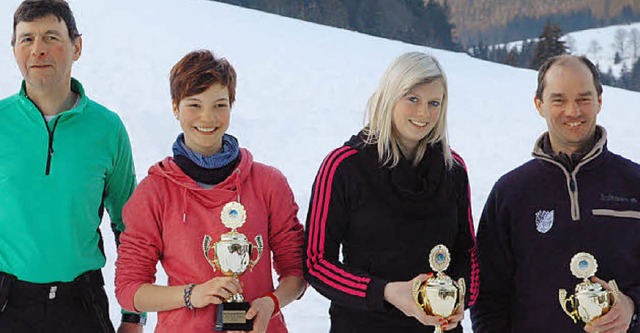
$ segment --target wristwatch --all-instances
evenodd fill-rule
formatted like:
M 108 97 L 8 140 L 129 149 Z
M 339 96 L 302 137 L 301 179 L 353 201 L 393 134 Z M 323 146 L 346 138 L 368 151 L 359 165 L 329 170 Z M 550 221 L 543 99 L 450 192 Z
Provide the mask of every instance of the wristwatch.
M 147 320 L 146 316 L 143 316 L 139 314 L 127 313 L 123 313 L 122 316 L 121 322 L 132 323 L 136 324 L 145 325 Z

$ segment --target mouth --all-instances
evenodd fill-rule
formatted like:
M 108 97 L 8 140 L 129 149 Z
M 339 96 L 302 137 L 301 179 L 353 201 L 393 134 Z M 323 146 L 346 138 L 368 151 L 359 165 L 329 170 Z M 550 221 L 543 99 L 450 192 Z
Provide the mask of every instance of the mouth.
M 582 124 L 583 123 L 585 122 L 581 121 L 576 121 L 574 122 L 570 122 L 564 123 L 568 126 L 574 128 Z
M 202 134 L 209 135 L 210 135 L 216 132 L 217 128 L 218 127 L 195 127 L 196 131 Z
M 409 122 L 414 125 L 418 127 L 425 127 L 430 123 L 426 122 L 421 122 L 411 119 L 410 118 Z
M 31 68 L 34 69 L 44 69 L 52 67 L 51 65 L 32 65 Z

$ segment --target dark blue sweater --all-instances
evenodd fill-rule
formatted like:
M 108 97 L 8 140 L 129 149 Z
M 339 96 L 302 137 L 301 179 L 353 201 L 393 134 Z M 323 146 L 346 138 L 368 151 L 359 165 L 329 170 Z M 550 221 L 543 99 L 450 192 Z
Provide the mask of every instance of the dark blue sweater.
M 606 281 L 615 279 L 622 292 L 634 300 L 637 313 L 640 302 L 640 165 L 606 150 L 606 131 L 599 127 L 603 135 L 571 172 L 559 162 L 543 152 L 540 139 L 533 154 L 535 158 L 505 175 L 495 185 L 484 208 L 477 235 L 480 267 L 480 296 L 471 311 L 474 333 L 499 332 L 583 332 L 584 323 L 575 324 L 561 309 L 558 299 L 558 289 L 563 288 L 572 293 L 579 280 L 570 273 L 569 262 L 576 252 L 590 252 L 598 261 L 597 276 Z M 635 217 L 616 217 L 623 211 Z M 630 332 L 639 332 L 637 324 Z M 541 217 L 553 215 L 552 219 Z

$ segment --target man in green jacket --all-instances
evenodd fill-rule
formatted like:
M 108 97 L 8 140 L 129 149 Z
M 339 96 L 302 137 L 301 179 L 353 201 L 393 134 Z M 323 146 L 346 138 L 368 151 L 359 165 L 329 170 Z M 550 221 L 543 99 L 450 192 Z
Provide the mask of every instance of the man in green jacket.
M 20 92 L 0 101 L 0 332 L 20 333 L 25 332 L 115 332 L 108 315 L 109 308 L 101 271 L 105 264 L 105 255 L 99 227 L 104 209 L 108 211 L 116 238 L 124 229 L 120 211 L 135 187 L 135 175 L 129 139 L 123 124 L 117 115 L 87 97 L 81 84 L 71 77 L 72 64 L 81 56 L 82 39 L 76 27 L 73 14 L 65 0 L 24 0 L 14 14 L 12 43 L 15 58 L 24 79 Z M 142 317 L 136 314 L 124 314 L 119 332 L 142 332 Z

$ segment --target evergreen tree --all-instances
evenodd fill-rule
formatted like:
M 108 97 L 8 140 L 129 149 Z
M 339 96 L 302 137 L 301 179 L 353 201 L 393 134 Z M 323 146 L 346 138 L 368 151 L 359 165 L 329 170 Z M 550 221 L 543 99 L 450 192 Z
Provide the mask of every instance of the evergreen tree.
M 561 28 L 556 24 L 551 24 L 549 20 L 547 20 L 544 26 L 543 30 L 535 47 L 533 58 L 531 61 L 529 68 L 537 70 L 547 59 L 557 55 L 564 54 L 567 52 L 563 41 L 559 40 L 563 35 Z
M 618 78 L 618 83 L 617 87 L 623 88 L 625 89 L 629 89 L 631 85 L 632 77 L 631 69 L 628 68 L 626 61 L 622 66 L 619 79 Z
M 640 61 L 636 60 L 631 70 L 629 80 L 629 84 L 628 89 L 636 91 L 640 91 Z
M 516 68 L 519 62 L 519 55 L 520 53 L 514 48 L 508 52 L 504 60 L 504 63 L 508 65 Z
M 430 0 L 424 6 L 424 14 L 423 18 L 429 25 L 428 31 L 427 33 L 431 40 L 431 46 L 439 47 L 450 50 L 459 50 L 461 48 L 454 39 L 455 25 L 450 22 L 450 14 L 448 5 L 446 1 L 442 5 L 436 1 Z M 422 3 L 422 0 L 418 1 Z
M 614 55 L 614 64 L 619 64 L 622 60 L 622 59 L 619 52 L 616 52 Z
M 519 55 L 519 61 L 517 66 L 523 68 L 528 68 L 528 67 L 532 60 L 533 59 L 536 45 L 537 42 L 534 40 L 525 40 L 523 43 L 522 48 Z

